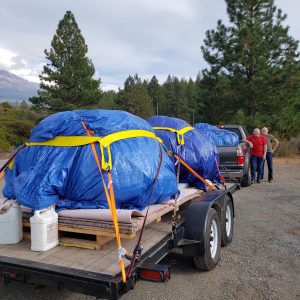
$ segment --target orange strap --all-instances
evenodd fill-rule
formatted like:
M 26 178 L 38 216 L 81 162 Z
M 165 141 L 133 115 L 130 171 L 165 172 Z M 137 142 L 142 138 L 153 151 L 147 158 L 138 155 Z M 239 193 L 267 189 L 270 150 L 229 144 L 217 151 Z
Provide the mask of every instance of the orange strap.
M 175 153 L 174 155 L 175 159 L 179 161 L 183 166 L 195 176 L 202 181 L 205 185 L 207 187 L 212 190 L 216 188 L 211 184 L 209 183 L 193 169 L 185 162 L 178 156 Z
M 5 174 L 5 170 L 3 170 L 0 174 L 0 180 L 2 180 L 2 178 L 3 178 Z
M 122 254 L 122 253 L 119 252 L 122 251 L 121 239 L 120 236 L 118 218 L 117 213 L 114 193 L 111 174 L 109 170 L 107 174 L 109 182 L 108 186 L 109 190 L 109 193 L 105 182 L 104 179 L 98 156 L 95 145 L 94 143 L 90 143 L 94 157 L 101 176 L 102 181 L 109 208 L 111 213 L 114 225 L 116 235 L 116 239 L 119 253 L 119 258 L 122 277 L 122 281 L 126 284 L 126 277 L 125 266 L 123 258 L 121 258 Z M 85 124 L 82 120 L 82 125 L 83 127 L 86 131 L 89 137 L 91 132 L 91 131 L 87 129 L 86 125 Z

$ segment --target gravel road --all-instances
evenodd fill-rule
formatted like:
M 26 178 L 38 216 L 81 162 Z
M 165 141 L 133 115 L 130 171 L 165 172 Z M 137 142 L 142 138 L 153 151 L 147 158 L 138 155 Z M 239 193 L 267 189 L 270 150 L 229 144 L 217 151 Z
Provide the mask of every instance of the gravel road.
M 234 241 L 226 248 L 222 248 L 220 264 L 213 271 L 207 272 L 198 272 L 190 261 L 185 261 L 179 253 L 172 253 L 164 260 L 172 266 L 172 280 L 164 284 L 157 284 L 140 281 L 136 288 L 124 298 L 132 300 L 139 299 L 233 299 L 300 299 L 300 158 L 296 159 L 276 159 L 275 164 L 275 179 L 273 183 L 264 182 L 243 189 L 235 194 L 235 207 L 236 213 L 234 235 Z M 34 300 L 41 299 L 49 300 L 66 299 L 86 300 L 94 298 L 68 292 L 57 291 L 53 288 L 46 288 L 36 291 L 32 287 L 14 283 L 0 287 L 0 299 L 30 299 Z

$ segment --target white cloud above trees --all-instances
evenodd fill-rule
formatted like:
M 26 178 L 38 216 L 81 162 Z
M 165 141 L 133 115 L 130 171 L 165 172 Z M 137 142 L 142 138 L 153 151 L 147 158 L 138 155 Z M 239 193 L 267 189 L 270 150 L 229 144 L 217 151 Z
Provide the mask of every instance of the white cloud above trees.
M 215 28 L 217 20 L 221 18 L 227 22 L 224 0 L 121 0 L 90 0 L 86 1 L 60 0 L 45 1 L 31 0 L 22 1 L 14 0 L 1 0 L 0 17 L 0 68 L 11 71 L 18 75 L 36 82 L 45 62 L 44 49 L 49 47 L 59 21 L 63 16 L 66 10 L 71 10 L 74 14 L 84 37 L 89 48 L 88 56 L 92 59 L 104 89 L 117 89 L 130 74 L 138 73 L 142 78 L 148 78 L 155 74 L 162 82 L 168 74 L 180 77 L 194 77 L 205 65 L 200 49 L 207 29 Z M 276 0 L 275 4 L 288 14 L 287 24 L 291 26 L 291 33 L 296 39 L 300 39 L 300 27 L 297 14 L 300 4 L 299 0 Z

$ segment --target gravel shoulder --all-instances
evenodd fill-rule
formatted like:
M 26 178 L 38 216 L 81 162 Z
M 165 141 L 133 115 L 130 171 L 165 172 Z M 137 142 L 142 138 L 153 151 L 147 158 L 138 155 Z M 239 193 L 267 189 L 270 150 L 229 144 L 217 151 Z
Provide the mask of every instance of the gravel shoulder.
M 221 261 L 214 271 L 206 272 L 198 272 L 193 266 L 192 261 L 184 260 L 180 253 L 171 253 L 164 261 L 172 265 L 172 280 L 164 284 L 158 284 L 146 282 L 140 282 L 136 287 L 125 299 L 211 299 L 300 299 L 300 162 L 300 157 L 291 159 L 275 159 L 275 178 L 273 183 L 264 182 L 260 184 L 255 184 L 238 192 L 234 195 L 236 216 L 235 220 L 234 239 L 232 243 L 221 251 Z M 94 298 L 59 290 L 52 288 L 46 288 L 36 291 L 30 286 L 24 286 L 17 283 L 13 283 L 6 286 L 0 286 L 0 299 L 70 299 L 90 300 Z

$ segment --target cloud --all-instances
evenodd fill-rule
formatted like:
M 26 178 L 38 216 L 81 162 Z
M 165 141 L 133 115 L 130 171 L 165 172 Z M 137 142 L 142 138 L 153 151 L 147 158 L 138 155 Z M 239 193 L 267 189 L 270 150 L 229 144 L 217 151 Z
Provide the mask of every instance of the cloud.
M 38 83 L 40 82 L 38 74 L 39 72 L 37 70 L 33 70 L 28 68 L 20 68 L 18 69 L 10 69 L 9 71 L 14 74 L 23 78 L 30 81 Z
M 39 83 L 40 82 L 39 77 L 40 70 L 42 69 L 42 65 L 37 66 L 35 65 L 34 67 L 26 61 L 26 60 L 16 53 L 8 49 L 0 48 L 0 69 L 3 69 L 8 71 L 27 80 Z
M 216 27 L 217 19 L 223 19 L 227 24 L 228 20 L 224 0 L 123 0 L 91 0 L 85 1 L 63 0 L 42 1 L 34 0 L 19 1 L 15 0 L 1 0 L 0 21 L 0 47 L 6 51 L 5 58 L 0 61 L 0 68 L 12 69 L 16 73 L 35 80 L 45 62 L 44 49 L 49 48 L 58 23 L 62 18 L 66 10 L 71 10 L 75 16 L 89 49 L 88 55 L 92 60 L 101 79 L 103 89 L 121 86 L 128 75 L 137 73 L 143 78 L 155 75 L 163 82 L 169 74 L 184 77 L 195 77 L 198 72 L 206 66 L 200 50 L 205 35 L 205 31 Z M 296 38 L 300 38 L 300 31 L 296 8 L 300 7 L 296 0 L 276 0 L 276 4 L 292 17 L 285 22 L 291 25 L 291 32 Z
M 18 57 L 17 56 L 17 54 L 7 49 L 1 48 L 0 49 L 0 69 L 5 69 L 5 70 L 12 67 L 14 64 L 15 66 L 14 58 Z

